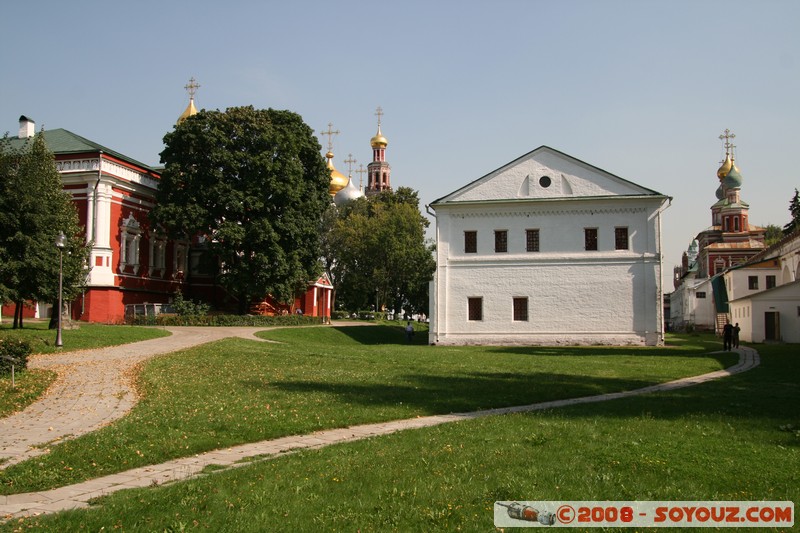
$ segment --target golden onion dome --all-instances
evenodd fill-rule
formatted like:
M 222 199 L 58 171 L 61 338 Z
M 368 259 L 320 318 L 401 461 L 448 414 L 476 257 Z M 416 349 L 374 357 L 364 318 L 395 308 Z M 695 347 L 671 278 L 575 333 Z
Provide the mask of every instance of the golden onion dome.
M 334 155 L 332 151 L 326 153 L 327 165 L 331 173 L 331 179 L 329 187 L 329 192 L 332 197 L 334 195 L 348 185 L 349 178 L 336 170 L 332 162 Z
M 388 145 L 388 141 L 382 134 L 379 125 L 376 135 L 371 139 L 370 143 L 373 148 L 384 147 L 384 148 Z
M 730 171 L 733 166 L 733 163 L 731 159 L 729 154 L 726 154 L 726 157 L 724 161 L 717 171 L 717 176 L 721 182 Z
M 196 114 L 198 112 L 195 106 L 193 98 L 190 98 L 190 102 L 185 110 L 179 117 L 177 122 L 179 124 L 189 117 Z

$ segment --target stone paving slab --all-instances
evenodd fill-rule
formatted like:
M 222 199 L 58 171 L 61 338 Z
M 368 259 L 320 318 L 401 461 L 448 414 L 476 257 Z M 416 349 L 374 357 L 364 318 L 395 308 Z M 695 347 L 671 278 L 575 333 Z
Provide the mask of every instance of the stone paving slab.
M 669 382 L 627 391 L 538 403 L 529 405 L 490 409 L 472 412 L 430 416 L 320 431 L 307 435 L 284 437 L 267 441 L 256 442 L 208 452 L 102 477 L 67 487 L 33 493 L 0 496 L 0 520 L 29 516 L 87 506 L 90 499 L 128 488 L 140 488 L 187 479 L 199 475 L 207 465 L 219 465 L 223 470 L 253 464 L 244 459 L 266 460 L 287 453 L 307 449 L 316 449 L 336 443 L 359 440 L 409 429 L 415 429 L 488 416 L 535 411 L 593 402 L 606 401 L 655 392 L 669 391 L 706 382 L 749 370 L 757 366 L 760 361 L 758 354 L 753 348 L 738 348 L 740 358 L 737 364 L 724 370 L 680 379 Z

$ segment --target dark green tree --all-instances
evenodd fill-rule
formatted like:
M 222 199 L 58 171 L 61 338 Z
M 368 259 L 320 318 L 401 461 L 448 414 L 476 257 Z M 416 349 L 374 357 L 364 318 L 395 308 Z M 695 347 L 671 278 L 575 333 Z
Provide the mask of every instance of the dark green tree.
M 165 165 L 157 195 L 157 204 L 150 214 L 152 221 L 165 227 L 173 235 L 200 235 L 206 238 L 208 256 L 215 259 L 217 281 L 237 299 L 239 312 L 245 313 L 252 299 L 269 294 L 281 301 L 287 301 L 319 271 L 320 236 L 322 217 L 330 202 L 328 191 L 330 174 L 320 153 L 321 148 L 311 129 L 293 111 L 257 110 L 249 106 L 212 111 L 202 111 L 182 122 L 164 138 L 165 146 L 160 159 Z
M 791 234 L 799 228 L 800 228 L 800 194 L 796 188 L 794 192 L 794 195 L 790 201 L 789 209 L 792 219 L 788 224 L 784 226 L 783 231 L 784 235 L 787 236 Z
M 386 191 L 369 198 L 358 199 L 341 209 L 334 223 L 330 225 L 324 239 L 330 252 L 323 257 L 327 272 L 337 290 L 337 306 L 353 311 L 374 306 L 379 310 L 384 307 L 397 311 L 403 310 L 409 313 L 428 312 L 428 284 L 434 271 L 433 245 L 425 242 L 425 229 L 429 223 L 420 213 L 417 191 L 401 186 L 396 192 Z
M 89 248 L 84 241 L 84 233 L 78 221 L 78 214 L 69 194 L 63 190 L 60 176 L 55 165 L 55 159 L 45 143 L 44 133 L 40 132 L 21 147 L 14 149 L 6 135 L 0 148 L 3 154 L 0 166 L 0 276 L 4 300 L 16 303 L 14 327 L 22 327 L 22 309 L 26 302 L 41 301 L 56 302 L 58 297 L 59 252 L 54 243 L 62 231 L 67 238 L 63 254 L 63 298 L 66 303 L 77 295 L 85 280 Z

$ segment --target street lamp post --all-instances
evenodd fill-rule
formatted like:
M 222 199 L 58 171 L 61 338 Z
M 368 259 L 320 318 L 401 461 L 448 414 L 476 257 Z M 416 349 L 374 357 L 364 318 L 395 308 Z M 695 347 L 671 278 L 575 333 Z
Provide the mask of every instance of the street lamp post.
M 62 305 L 63 283 L 63 250 L 66 244 L 66 237 L 64 233 L 60 232 L 56 240 L 55 245 L 59 251 L 59 277 L 58 300 L 57 334 L 55 344 L 56 347 L 63 347 L 62 334 Z

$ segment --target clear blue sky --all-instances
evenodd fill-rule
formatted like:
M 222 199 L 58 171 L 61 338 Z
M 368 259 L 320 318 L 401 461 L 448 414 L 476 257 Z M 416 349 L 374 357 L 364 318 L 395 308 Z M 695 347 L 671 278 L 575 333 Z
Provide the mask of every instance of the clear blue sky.
M 718 181 L 715 174 L 724 153 L 718 136 L 728 127 L 736 134 L 737 162 L 744 178 L 742 198 L 750 203 L 752 223 L 784 225 L 789 220 L 788 203 L 800 181 L 796 163 L 800 137 L 800 3 L 795 0 L 727 1 L 452 0 L 356 1 L 57 1 L 5 3 L 0 21 L 4 44 L 0 59 L 0 132 L 16 133 L 21 113 L 47 128 L 65 128 L 149 164 L 158 164 L 163 137 L 187 105 L 186 83 L 193 75 L 201 85 L 195 98 L 199 108 L 218 109 L 242 105 L 294 110 L 318 133 L 330 122 L 342 133 L 334 139 L 335 166 L 346 175 L 348 153 L 365 166 L 371 158 L 369 140 L 376 130 L 375 108 L 381 106 L 393 187 L 406 185 L 418 190 L 426 204 L 542 145 L 550 146 L 610 172 L 675 198 L 664 219 L 665 278 L 671 291 L 671 271 L 695 234 L 707 227 Z

